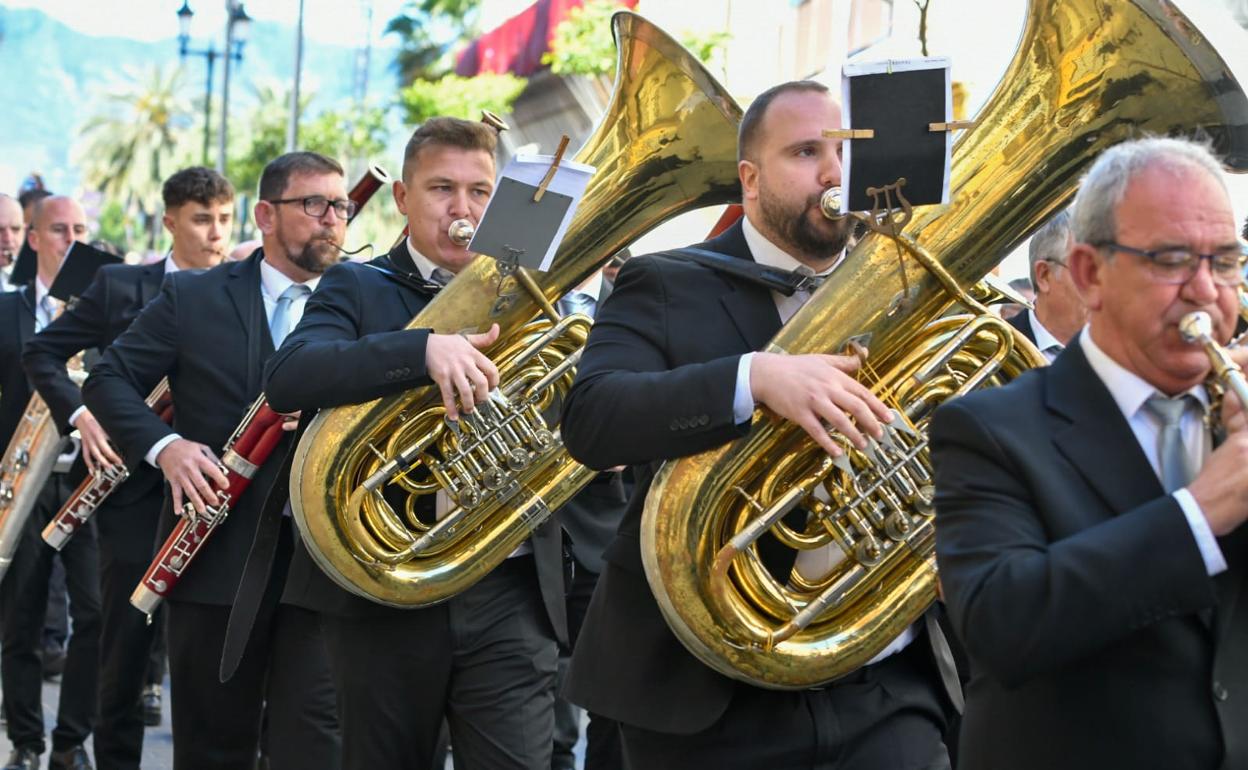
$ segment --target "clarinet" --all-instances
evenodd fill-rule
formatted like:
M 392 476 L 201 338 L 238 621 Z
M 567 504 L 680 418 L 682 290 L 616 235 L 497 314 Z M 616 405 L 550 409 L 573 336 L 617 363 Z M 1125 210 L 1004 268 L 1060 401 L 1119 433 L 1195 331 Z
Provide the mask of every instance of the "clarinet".
M 256 473 L 272 453 L 282 437 L 283 415 L 273 411 L 262 394 L 252 405 L 244 418 L 226 444 L 222 458 L 222 468 L 229 482 L 227 490 L 218 493 L 218 502 L 200 515 L 188 502 L 183 505 L 182 515 L 130 598 L 130 603 L 150 617 L 160 603 L 176 586 L 181 577 L 216 529 L 225 521 L 233 503 L 246 491 Z
M 81 483 L 42 532 L 42 538 L 50 546 L 59 552 L 67 543 L 90 518 L 98 508 L 131 474 L 123 463 L 117 463 L 96 470 Z M 166 424 L 171 424 L 173 411 L 171 394 L 166 377 L 156 387 L 144 401 Z

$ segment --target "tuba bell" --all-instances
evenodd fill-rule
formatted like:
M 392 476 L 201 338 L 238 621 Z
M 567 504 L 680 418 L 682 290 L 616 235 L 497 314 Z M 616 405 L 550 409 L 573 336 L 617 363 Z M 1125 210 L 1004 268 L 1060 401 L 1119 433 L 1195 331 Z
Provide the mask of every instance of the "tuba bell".
M 1032 0 L 1016 57 L 971 131 L 954 146 L 951 205 L 915 212 L 907 228 L 893 239 L 874 232 L 859 243 L 810 301 L 782 329 L 765 350 L 778 353 L 836 352 L 863 341 L 871 352 L 859 376 L 896 414 L 883 439 L 861 452 L 836 435 L 846 453 L 834 461 L 795 425 L 762 414 L 746 437 L 715 450 L 666 464 L 656 476 L 643 513 L 641 550 L 647 578 L 670 628 L 696 657 L 727 676 L 772 689 L 799 689 L 827 683 L 865 664 L 918 618 L 936 598 L 932 476 L 925 425 L 935 406 L 966 391 L 1005 380 L 1044 360 L 1007 325 L 985 312 L 970 290 L 1007 251 L 1072 197 L 1080 174 L 1102 149 L 1139 134 L 1207 133 L 1234 168 L 1248 168 L 1248 99 L 1208 41 L 1168 2 L 1153 0 L 1107 3 L 1096 0 Z M 800 555 L 829 547 L 818 575 L 796 568 L 786 578 L 772 575 L 757 556 L 761 538 L 774 538 Z M 971 315 L 945 316 L 950 308 L 977 309 Z
M 591 322 L 582 315 L 560 318 L 552 303 L 644 232 L 681 212 L 739 199 L 735 141 L 741 110 L 695 58 L 662 31 L 635 14 L 620 11 L 612 19 L 618 50 L 616 86 L 608 108 L 575 160 L 597 168 L 549 272 L 537 274 L 483 256 L 461 272 L 408 325 L 444 333 L 501 326 L 500 340 L 487 352 L 500 371 L 500 386 L 487 402 L 457 421 L 447 421 L 437 387 L 419 388 L 397 396 L 321 411 L 310 423 L 292 457 L 291 510 L 311 557 L 341 587 L 365 598 L 395 607 L 420 607 L 444 601 L 482 579 L 595 474 L 568 457 L 555 426 L 546 422 L 570 385 Z M 421 509 L 442 494 L 452 510 L 435 522 Z

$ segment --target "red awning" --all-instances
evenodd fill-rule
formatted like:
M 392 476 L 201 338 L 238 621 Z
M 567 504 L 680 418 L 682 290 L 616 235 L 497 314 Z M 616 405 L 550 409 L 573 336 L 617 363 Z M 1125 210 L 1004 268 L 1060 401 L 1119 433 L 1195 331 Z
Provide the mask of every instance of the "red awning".
M 456 74 L 467 78 L 482 73 L 510 73 L 520 76 L 528 76 L 542 68 L 541 57 L 548 50 L 556 28 L 568 15 L 571 10 L 583 5 L 584 0 L 538 0 L 523 11 L 475 40 L 457 55 Z M 620 6 L 631 9 L 636 6 L 638 0 L 619 0 Z

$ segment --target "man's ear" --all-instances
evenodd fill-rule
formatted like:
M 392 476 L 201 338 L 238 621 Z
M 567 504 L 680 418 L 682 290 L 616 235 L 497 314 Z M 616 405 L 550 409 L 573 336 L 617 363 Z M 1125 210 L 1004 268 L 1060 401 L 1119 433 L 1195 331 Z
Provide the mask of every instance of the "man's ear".
M 257 202 L 253 210 L 253 214 L 257 228 L 264 234 L 270 234 L 275 230 L 276 216 L 276 206 L 268 201 L 262 200 Z
M 1088 244 L 1076 242 L 1067 255 L 1067 264 L 1071 274 L 1071 278 L 1083 302 L 1088 309 L 1099 311 L 1101 308 L 1104 286 L 1107 279 L 1106 270 L 1108 259 L 1101 251 Z
M 392 192 L 396 207 L 401 214 L 405 217 L 407 216 L 406 193 L 406 186 L 402 180 L 394 180 L 392 187 Z
M 165 230 L 172 236 L 174 233 L 173 218 L 167 210 L 162 215 L 162 224 Z
M 759 181 L 758 166 L 750 160 L 740 160 L 738 164 L 738 172 L 742 187 L 743 200 L 757 200 L 759 193 Z

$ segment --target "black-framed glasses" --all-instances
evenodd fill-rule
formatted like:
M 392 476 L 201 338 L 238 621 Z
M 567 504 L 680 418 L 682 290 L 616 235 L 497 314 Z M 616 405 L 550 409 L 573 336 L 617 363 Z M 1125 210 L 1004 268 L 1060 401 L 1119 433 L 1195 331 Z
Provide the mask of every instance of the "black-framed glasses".
M 358 207 L 354 201 L 347 199 L 338 199 L 332 200 L 320 195 L 295 198 L 269 200 L 268 202 L 275 205 L 284 204 L 301 203 L 304 213 L 315 218 L 323 217 L 331 206 L 339 219 L 347 220 L 352 218 L 356 212 Z
M 1196 275 L 1203 260 L 1209 260 L 1212 278 L 1216 284 L 1224 286 L 1239 286 L 1244 280 L 1242 272 L 1246 257 L 1242 247 L 1236 245 L 1211 253 L 1199 253 L 1186 248 L 1176 247 L 1152 250 L 1145 250 L 1128 246 L 1112 241 L 1104 241 L 1093 245 L 1098 248 L 1107 248 L 1145 258 L 1151 277 L 1159 283 L 1174 285 L 1187 283 Z

